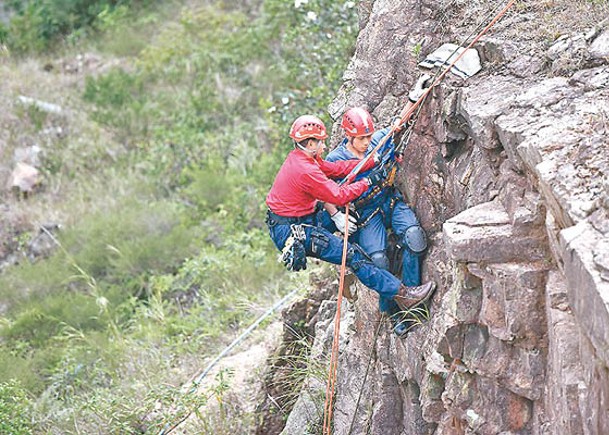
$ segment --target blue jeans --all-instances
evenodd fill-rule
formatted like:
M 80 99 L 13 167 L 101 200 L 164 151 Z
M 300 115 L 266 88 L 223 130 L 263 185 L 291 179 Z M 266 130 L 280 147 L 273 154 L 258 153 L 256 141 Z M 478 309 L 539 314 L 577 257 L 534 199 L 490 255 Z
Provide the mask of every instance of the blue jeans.
M 362 247 L 366 253 L 374 258 L 386 258 L 387 250 L 388 229 L 392 230 L 401 242 L 407 229 L 412 226 L 419 226 L 420 224 L 414 212 L 407 206 L 399 192 L 388 189 L 358 211 L 360 215 L 360 221 L 367 222 L 365 226 L 359 228 L 357 232 L 350 238 Z M 421 284 L 421 255 L 411 252 L 406 246 L 402 248 L 402 282 L 408 286 L 417 286 Z M 391 299 L 381 297 L 379 301 L 379 310 L 386 312 L 397 310 L 397 304 Z M 376 265 L 389 268 L 389 264 L 386 260 L 384 264 Z
M 364 285 L 376 291 L 382 300 L 392 300 L 397 293 L 401 284 L 399 280 L 386 270 L 377 267 L 360 247 L 355 244 L 348 243 L 347 250 L 347 265 Z M 320 221 L 314 216 L 304 221 L 303 225 L 306 238 L 305 247 L 307 256 L 317 258 L 335 264 L 342 264 L 343 240 L 335 235 L 322 225 L 325 221 L 327 225 L 331 225 L 324 220 Z M 291 228 L 289 224 L 279 223 L 270 216 L 267 221 L 270 236 L 277 248 L 281 251 L 291 233 Z

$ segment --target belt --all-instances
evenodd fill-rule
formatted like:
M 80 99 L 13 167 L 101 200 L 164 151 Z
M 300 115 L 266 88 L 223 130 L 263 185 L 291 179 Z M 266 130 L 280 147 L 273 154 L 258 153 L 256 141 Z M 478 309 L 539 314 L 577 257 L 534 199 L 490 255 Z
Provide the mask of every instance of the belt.
M 287 217 L 278 215 L 274 213 L 270 210 L 267 210 L 267 219 L 273 221 L 277 224 L 286 225 L 306 223 L 313 223 L 316 213 L 313 213 L 306 215 L 298 217 Z

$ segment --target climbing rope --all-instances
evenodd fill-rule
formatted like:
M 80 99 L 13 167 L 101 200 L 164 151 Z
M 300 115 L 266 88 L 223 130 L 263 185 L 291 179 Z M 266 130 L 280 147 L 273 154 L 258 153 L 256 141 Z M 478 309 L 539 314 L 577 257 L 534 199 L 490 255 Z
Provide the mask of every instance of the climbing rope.
M 401 129 L 402 125 L 409 121 L 414 112 L 418 109 L 417 115 L 428 94 L 439 84 L 455 65 L 465 54 L 514 4 L 517 0 L 511 0 L 468 45 L 442 73 L 436 75 L 432 83 L 416 102 L 408 108 L 407 104 L 399 114 L 399 122 L 393 124 L 388 134 L 383 137 L 372 151 L 365 156 L 347 176 L 339 184 L 350 184 L 370 158 L 381 149 L 394 134 Z M 326 393 L 324 408 L 323 435 L 331 435 L 334 394 L 338 361 L 338 355 L 341 311 L 342 300 L 344 289 L 344 279 L 346 271 L 346 263 L 348 239 L 349 211 L 350 204 L 346 204 L 345 225 L 343 241 L 343 253 L 340 271 L 339 288 L 337 299 L 337 309 L 335 317 L 334 333 Z M 414 122 L 409 125 L 407 139 L 409 141 Z M 361 395 L 361 389 L 358 399 L 358 406 Z M 350 431 L 353 425 L 352 420 Z M 366 371 L 367 377 L 368 367 Z
M 338 363 L 338 356 L 341 310 L 346 270 L 346 263 L 348 244 L 349 230 L 348 232 L 349 219 L 346 218 L 343 241 L 343 246 L 342 261 L 340 270 L 339 285 L 339 289 L 337 299 L 337 309 L 335 317 L 333 343 L 326 392 L 326 398 L 324 408 L 323 435 L 331 435 L 331 429 L 333 406 L 334 393 L 336 380 L 336 375 Z M 350 204 L 348 203 L 345 209 L 345 214 L 348 218 Z

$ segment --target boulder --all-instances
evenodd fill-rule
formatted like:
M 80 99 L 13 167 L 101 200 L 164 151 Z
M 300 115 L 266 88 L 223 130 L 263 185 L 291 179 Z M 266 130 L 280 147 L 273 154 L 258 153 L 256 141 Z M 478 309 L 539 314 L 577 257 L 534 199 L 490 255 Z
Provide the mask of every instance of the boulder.
M 10 176 L 9 180 L 8 187 L 23 193 L 31 193 L 35 187 L 39 185 L 41 181 L 41 177 L 39 171 L 34 167 L 25 163 L 19 162 L 16 165 Z

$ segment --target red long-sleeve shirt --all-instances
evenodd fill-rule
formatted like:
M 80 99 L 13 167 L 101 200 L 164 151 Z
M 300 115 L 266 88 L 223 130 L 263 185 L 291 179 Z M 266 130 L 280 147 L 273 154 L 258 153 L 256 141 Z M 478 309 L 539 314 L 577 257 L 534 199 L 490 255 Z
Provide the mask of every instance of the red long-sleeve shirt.
M 266 199 L 266 203 L 272 212 L 278 215 L 288 217 L 299 217 L 313 213 L 318 200 L 342 206 L 358 197 L 368 189 L 368 183 L 364 180 L 340 186 L 328 177 L 337 178 L 346 176 L 359 162 L 358 160 L 331 162 L 313 158 L 301 150 L 295 149 L 289 153 L 278 173 L 271 189 Z M 362 168 L 361 172 L 371 169 L 375 163 L 370 158 Z

